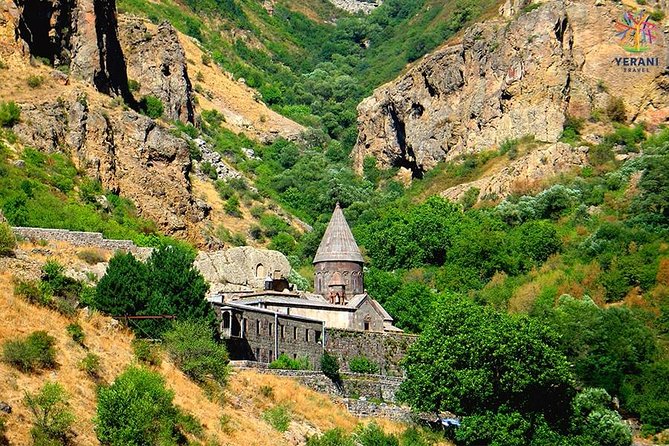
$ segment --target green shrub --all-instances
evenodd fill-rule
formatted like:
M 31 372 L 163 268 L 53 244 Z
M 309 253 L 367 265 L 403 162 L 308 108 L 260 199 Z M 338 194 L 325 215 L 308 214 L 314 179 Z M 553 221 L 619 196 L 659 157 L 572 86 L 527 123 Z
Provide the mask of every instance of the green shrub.
M 69 335 L 71 336 L 72 340 L 83 346 L 84 344 L 85 335 L 83 329 L 79 323 L 73 323 L 68 325 L 66 329 Z
M 20 115 L 21 111 L 19 106 L 13 101 L 7 102 L 0 102 L 0 127 L 11 127 L 18 123 L 20 119 Z
M 270 363 L 269 366 L 270 369 L 302 370 L 309 370 L 310 366 L 309 361 L 307 357 L 303 357 L 295 359 L 290 358 L 285 354 L 281 354 L 278 358 Z
M 656 22 L 660 22 L 664 19 L 665 15 L 664 11 L 663 10 L 658 8 L 659 9 L 654 9 L 649 15 L 650 19 L 656 21 Z
M 224 206 L 224 210 L 228 215 L 239 218 L 242 216 L 241 211 L 239 207 L 240 205 L 239 199 L 236 195 L 232 195 L 226 202 Z
M 215 180 L 218 178 L 217 170 L 216 169 L 210 162 L 206 161 L 205 161 L 200 164 L 200 168 L 201 172 L 210 178 L 210 179 Z
M 341 382 L 340 371 L 340 367 L 339 362 L 336 356 L 332 355 L 326 351 L 322 356 L 320 362 L 321 370 L 325 376 L 329 378 L 335 382 Z
M 147 95 L 140 100 L 139 107 L 140 112 L 152 118 L 157 119 L 163 116 L 164 110 L 164 106 L 161 100 L 156 97 L 151 95 Z
M 284 432 L 287 431 L 290 424 L 291 418 L 290 410 L 286 406 L 282 405 L 278 405 L 266 410 L 262 415 L 262 418 L 275 429 L 280 432 Z
M 0 221 L 0 256 L 8 255 L 13 253 L 13 251 L 16 246 L 16 239 L 13 232 L 11 227 L 6 223 Z
M 399 446 L 399 441 L 397 437 L 391 434 L 386 434 L 380 426 L 374 422 L 368 424 L 359 426 L 354 435 L 354 436 L 358 443 L 364 446 Z
M 499 154 L 502 155 L 507 154 L 509 158 L 513 160 L 518 157 L 518 153 L 519 139 L 508 139 L 503 141 L 499 149 Z
M 101 370 L 100 357 L 93 353 L 89 352 L 81 361 L 79 364 L 79 369 L 85 372 L 89 377 L 94 378 L 99 378 Z
M 141 84 L 137 81 L 133 79 L 128 79 L 128 88 L 130 92 L 136 92 L 140 90 L 141 86 Z
M 202 383 L 209 378 L 221 384 L 225 383 L 228 375 L 228 354 L 224 345 L 216 342 L 213 330 L 203 323 L 187 321 L 174 322 L 171 329 L 164 334 L 164 342 L 165 348 L 176 364 L 183 372 L 197 382 Z
M 46 369 L 55 367 L 56 363 L 55 359 L 56 351 L 54 346 L 56 341 L 55 338 L 49 335 L 44 331 L 37 331 L 32 333 L 23 340 L 11 340 L 4 343 L 3 348 L 3 360 L 11 365 L 24 372 L 32 372 L 41 369 Z
M 150 343 L 145 340 L 139 339 L 134 339 L 131 343 L 135 357 L 139 362 L 153 366 L 159 366 L 161 363 L 161 359 L 158 347 Z
M 378 365 L 366 357 L 364 356 L 359 356 L 349 359 L 349 368 L 351 372 L 358 373 L 363 373 L 374 374 L 378 373 L 379 369 Z
M 355 446 L 357 443 L 340 428 L 336 428 L 325 431 L 322 435 L 309 437 L 306 442 L 306 446 Z
M 166 388 L 164 378 L 159 374 L 143 368 L 131 367 L 124 372 L 108 387 L 99 388 L 97 412 L 94 422 L 97 436 L 102 444 L 112 446 L 172 445 L 179 434 L 178 426 L 179 412 L 173 404 L 174 393 Z
M 204 428 L 201 422 L 192 414 L 188 413 L 181 409 L 177 409 L 177 424 L 179 429 L 183 432 L 194 436 L 199 439 L 202 439 L 204 435 Z
M 44 78 L 42 76 L 36 75 L 32 75 L 28 77 L 27 82 L 28 86 L 31 88 L 37 88 L 41 86 L 44 82 Z
M 31 429 L 31 435 L 35 445 L 64 445 L 68 444 L 72 435 L 71 427 L 75 420 L 74 416 L 70 410 L 69 405 L 65 391 L 58 383 L 52 382 L 47 382 L 38 393 L 34 394 L 26 392 L 24 402 L 32 415 L 33 421 L 33 426 Z

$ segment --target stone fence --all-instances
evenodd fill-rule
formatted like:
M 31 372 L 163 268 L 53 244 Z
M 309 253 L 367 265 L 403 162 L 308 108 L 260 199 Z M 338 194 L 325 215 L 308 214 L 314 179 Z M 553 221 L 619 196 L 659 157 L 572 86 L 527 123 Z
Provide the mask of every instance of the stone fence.
M 72 231 L 61 229 L 50 229 L 26 227 L 13 227 L 12 229 L 17 237 L 36 241 L 41 240 L 66 242 L 79 247 L 89 247 L 115 251 L 120 250 L 128 251 L 143 257 L 148 257 L 152 251 L 152 248 L 139 247 L 133 242 L 129 240 L 114 240 L 104 238 L 102 234 L 97 232 L 88 232 Z
M 363 374 L 345 372 L 341 374 L 342 378 L 342 387 L 337 386 L 320 371 L 271 369 L 266 364 L 249 361 L 232 361 L 231 365 L 237 370 L 254 370 L 259 373 L 292 378 L 296 380 L 301 384 L 315 391 L 340 398 L 352 414 L 359 417 L 381 417 L 399 421 L 408 422 L 412 419 L 410 407 L 400 406 L 396 404 L 395 394 L 404 379 L 379 375 Z
M 249 361 L 233 361 L 232 364 L 235 369 L 252 369 L 260 373 L 293 378 L 302 384 L 316 391 L 342 397 L 357 399 L 362 398 L 369 400 L 396 403 L 396 393 L 404 378 L 345 372 L 341 372 L 342 386 L 338 387 L 320 371 L 271 369 L 265 364 Z

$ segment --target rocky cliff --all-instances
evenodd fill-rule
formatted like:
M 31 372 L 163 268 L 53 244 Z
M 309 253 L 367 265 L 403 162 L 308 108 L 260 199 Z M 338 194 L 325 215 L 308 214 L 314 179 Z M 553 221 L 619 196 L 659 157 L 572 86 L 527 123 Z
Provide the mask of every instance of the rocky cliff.
M 175 136 L 162 124 L 131 110 L 137 104 L 128 86 L 128 73 L 141 84 L 139 95 L 151 94 L 164 101 L 166 118 L 193 122 L 193 101 L 184 52 L 172 27 L 165 24 L 150 32 L 142 23 L 125 21 L 119 33 L 114 0 L 81 0 L 7 1 L 0 1 L 0 8 L 6 28 L 15 28 L 14 42 L 2 40 L 2 46 L 15 48 L 12 68 L 1 74 L 47 72 L 49 86 L 39 91 L 14 91 L 12 98 L 21 106 L 21 122 L 13 128 L 22 143 L 46 151 L 61 151 L 69 154 L 79 170 L 100 181 L 103 187 L 132 200 L 143 217 L 154 221 L 167 233 L 197 240 L 201 238 L 197 224 L 206 217 L 210 207 L 193 197 L 189 176 L 191 164 L 187 142 Z M 34 63 L 36 57 L 51 64 L 59 70 L 52 70 Z M 119 34 L 129 51 L 124 53 Z M 24 58 L 15 57 L 22 51 Z
M 75 97 L 61 97 L 59 101 L 34 104 L 22 104 L 22 121 L 13 129 L 24 143 L 49 151 L 65 150 L 70 153 L 78 168 L 92 178 L 99 180 L 104 188 L 131 199 L 136 203 L 142 215 L 158 223 L 161 228 L 171 234 L 186 236 L 194 224 L 206 217 L 208 206 L 192 197 L 188 175 L 191 165 L 187 144 L 149 118 L 121 108 L 111 109 L 89 104 L 83 96 Z
M 185 52 L 179 41 L 176 30 L 168 23 L 163 23 L 155 29 L 149 29 L 146 23 L 137 19 L 122 18 L 119 22 L 119 34 L 125 57 L 127 61 L 127 77 L 136 83 L 137 92 L 139 96 L 153 95 L 161 100 L 165 107 L 165 115 L 170 119 L 193 123 L 194 117 L 193 91 L 187 68 Z
M 427 56 L 400 78 L 378 89 L 358 107 L 359 138 L 353 153 L 356 168 L 361 171 L 364 157 L 374 156 L 380 167 L 400 167 L 409 170 L 415 179 L 441 161 L 453 159 L 459 155 L 494 148 L 505 140 L 530 135 L 545 143 L 555 143 L 560 136 L 567 115 L 588 118 L 595 110 L 604 108 L 613 97 L 623 98 L 629 120 L 658 124 L 669 118 L 669 77 L 665 67 L 669 61 L 665 36 L 657 22 L 652 30 L 653 42 L 635 52 L 621 43 L 615 27 L 630 6 L 608 2 L 558 0 L 527 6 L 509 4 L 499 10 L 501 16 L 470 27 L 461 38 Z M 658 63 L 633 70 L 631 59 L 635 57 Z

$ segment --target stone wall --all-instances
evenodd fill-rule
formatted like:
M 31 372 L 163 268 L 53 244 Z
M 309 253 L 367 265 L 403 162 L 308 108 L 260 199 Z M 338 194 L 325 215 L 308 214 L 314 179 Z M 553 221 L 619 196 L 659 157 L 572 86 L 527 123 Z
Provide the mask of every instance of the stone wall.
M 400 333 L 355 331 L 334 329 L 327 329 L 326 334 L 326 350 L 338 358 L 342 370 L 349 370 L 347 361 L 356 356 L 364 356 L 378 365 L 382 375 L 393 376 L 403 376 L 403 371 L 399 364 L 406 354 L 408 349 L 416 340 L 418 336 Z
M 293 378 L 302 384 L 318 392 L 351 399 L 371 400 L 377 402 L 396 403 L 396 393 L 403 379 L 379 375 L 346 373 L 342 373 L 342 386 L 338 387 L 320 371 L 306 370 L 287 370 L 271 369 L 265 364 L 249 361 L 232 361 L 233 366 L 237 369 L 253 369 L 260 373 Z
M 108 250 L 123 250 L 137 254 L 142 258 L 148 257 L 152 251 L 152 248 L 139 247 L 129 240 L 117 240 L 105 239 L 101 233 L 72 231 L 60 229 L 49 229 L 26 227 L 12 227 L 16 236 L 24 239 L 35 240 L 60 241 L 69 243 L 75 246 L 84 247 L 90 247 Z
M 365 399 L 347 399 L 344 401 L 348 410 L 354 415 L 360 417 L 380 417 L 396 421 L 408 423 L 413 422 L 411 410 L 408 406 L 399 406 L 390 404 L 373 402 Z

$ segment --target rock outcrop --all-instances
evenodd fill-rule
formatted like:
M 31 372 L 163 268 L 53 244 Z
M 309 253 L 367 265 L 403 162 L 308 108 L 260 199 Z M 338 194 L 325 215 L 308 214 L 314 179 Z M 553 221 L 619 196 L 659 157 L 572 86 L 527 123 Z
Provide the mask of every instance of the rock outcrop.
M 669 118 L 669 72 L 663 69 L 669 59 L 664 35 L 659 25 L 654 30 L 654 41 L 643 54 L 627 52 L 616 35 L 615 23 L 621 20 L 626 7 L 612 3 L 596 6 L 589 0 L 569 1 L 558 0 L 543 3 L 508 20 L 499 17 L 466 29 L 460 42 L 453 42 L 427 56 L 400 78 L 376 90 L 372 96 L 361 103 L 358 109 L 359 136 L 353 155 L 355 166 L 360 172 L 365 157 L 374 156 L 380 168 L 397 167 L 408 169 L 414 178 L 420 177 L 439 162 L 497 146 L 505 140 L 531 135 L 541 142 L 555 143 L 561 134 L 566 115 L 589 117 L 594 110 L 604 108 L 613 97 L 623 98 L 630 119 L 658 123 Z M 627 71 L 623 57 L 657 58 L 659 63 L 644 70 Z M 524 1 L 511 1 L 500 9 L 502 15 L 517 14 Z
M 368 14 L 382 4 L 382 0 L 330 0 L 335 6 L 348 12 L 355 13 L 362 12 Z
M 185 52 L 179 41 L 176 30 L 168 23 L 163 23 L 154 30 L 147 28 L 147 24 L 139 19 L 122 19 L 120 22 L 119 35 L 126 59 L 128 79 L 139 83 L 137 93 L 141 96 L 152 95 L 160 99 L 165 107 L 165 116 L 172 120 L 194 123 L 194 110 L 192 86 L 188 73 Z
M 211 286 L 210 292 L 262 290 L 265 278 L 269 275 L 274 278 L 288 278 L 291 270 L 290 264 L 284 255 L 280 252 L 249 247 L 238 247 L 225 250 L 210 252 L 200 252 L 195 261 L 195 265 Z
M 89 105 L 84 97 L 74 98 L 63 98 L 56 103 L 22 104 L 22 121 L 13 128 L 22 142 L 45 151 L 66 151 L 71 155 L 77 167 L 91 177 L 100 181 L 103 187 L 134 201 L 141 215 L 157 222 L 162 229 L 171 234 L 187 236 L 192 225 L 205 218 L 207 209 L 202 207 L 192 196 L 188 177 L 191 166 L 188 145 L 152 120 L 135 112 L 119 109 L 111 110 Z
M 565 143 L 555 143 L 536 150 L 520 158 L 513 161 L 508 165 L 497 171 L 493 172 L 478 180 L 462 184 L 446 189 L 440 195 L 452 201 L 458 201 L 469 189 L 474 188 L 479 190 L 477 200 L 487 199 L 492 200 L 497 200 L 505 198 L 514 193 L 526 193 L 532 191 L 538 187 L 545 186 L 544 182 L 549 178 L 563 172 L 567 172 L 587 164 L 587 158 L 588 148 L 584 146 L 575 148 Z

